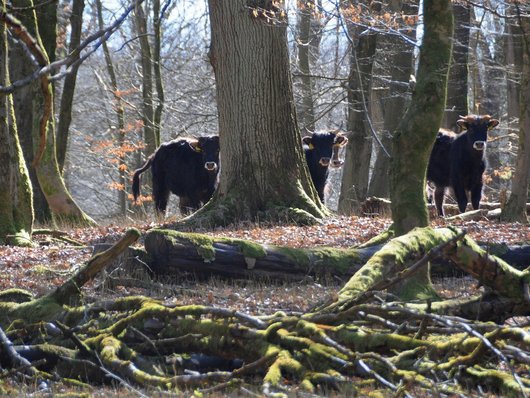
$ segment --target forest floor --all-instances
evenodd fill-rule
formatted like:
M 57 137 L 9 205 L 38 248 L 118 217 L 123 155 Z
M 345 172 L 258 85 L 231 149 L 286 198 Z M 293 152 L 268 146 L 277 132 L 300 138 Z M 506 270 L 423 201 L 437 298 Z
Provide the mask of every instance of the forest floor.
M 310 278 L 301 283 L 291 284 L 268 283 L 255 281 L 229 281 L 217 279 L 206 281 L 190 279 L 174 281 L 141 281 L 137 284 L 115 285 L 110 289 L 105 281 L 105 276 L 100 276 L 84 288 L 84 297 L 89 302 L 99 299 L 138 295 L 145 295 L 158 298 L 175 305 L 202 304 L 239 310 L 251 314 L 270 314 L 280 310 L 303 312 L 336 294 L 345 281 L 339 280 L 314 280 Z M 135 227 L 144 232 L 159 225 L 152 223 L 129 223 L 124 227 L 122 222 L 99 227 L 82 229 L 68 228 L 62 229 L 73 242 L 69 243 L 46 234 L 35 236 L 36 248 L 24 248 L 0 246 L 0 290 L 16 287 L 26 289 L 38 297 L 60 285 L 91 257 L 95 245 L 116 242 L 129 227 Z M 293 247 L 308 247 L 325 246 L 347 248 L 366 241 L 386 229 L 392 221 L 388 218 L 350 217 L 333 216 L 320 225 L 301 227 L 246 224 L 206 231 L 194 231 L 211 235 L 251 240 L 261 243 Z M 530 242 L 530 226 L 513 223 L 501 223 L 484 220 L 480 221 L 452 221 L 451 224 L 467 231 L 468 235 L 477 241 L 488 243 L 522 244 Z M 434 280 L 441 294 L 451 296 L 466 295 L 477 288 L 470 277 L 468 281 L 454 278 L 450 282 L 443 280 Z M 89 394 L 95 396 L 123 395 L 117 390 L 105 389 Z M 447 226 L 446 222 L 441 219 L 433 220 L 433 226 Z M 28 386 L 28 393 L 38 391 L 38 385 L 34 389 Z M 79 242 L 80 246 L 74 245 L 73 241 Z M 21 396 L 26 394 L 20 389 Z

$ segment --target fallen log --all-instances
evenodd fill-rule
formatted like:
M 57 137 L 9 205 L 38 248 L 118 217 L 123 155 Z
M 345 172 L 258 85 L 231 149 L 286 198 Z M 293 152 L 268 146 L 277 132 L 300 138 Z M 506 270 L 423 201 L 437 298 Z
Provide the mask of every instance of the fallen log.
M 359 211 L 360 215 L 367 216 L 391 216 L 391 203 L 387 198 L 369 197 L 361 205 Z M 480 205 L 480 210 L 467 212 L 462 214 L 472 213 L 464 217 L 482 219 L 486 217 L 489 219 L 498 219 L 499 217 L 502 204 L 498 202 L 482 202 Z M 443 205 L 445 216 L 458 216 L 460 212 L 457 204 L 446 203 Z M 435 206 L 432 202 L 427 205 L 431 219 L 437 217 L 437 211 Z M 527 213 L 530 217 L 530 203 L 526 203 L 526 209 Z
M 233 278 L 263 278 L 285 280 L 302 280 L 309 275 L 320 276 L 328 275 L 342 277 L 350 277 L 378 250 L 377 246 L 360 249 L 336 249 L 327 247 L 300 249 L 259 244 L 254 242 L 236 239 L 214 238 L 204 235 L 169 230 L 155 229 L 147 233 L 145 239 L 145 248 L 151 261 L 150 268 L 156 275 L 181 275 L 185 273 L 192 273 L 198 276 L 216 275 Z
M 188 272 L 200 277 L 207 277 L 213 275 L 231 278 L 265 278 L 269 280 L 287 281 L 302 280 L 308 276 L 319 277 L 329 275 L 343 279 L 347 279 L 363 266 L 384 244 L 379 244 L 372 246 L 348 249 L 324 248 L 293 248 L 265 245 L 243 240 L 211 237 L 205 235 L 186 233 L 160 229 L 155 229 L 148 232 L 145 238 L 145 247 L 149 261 L 149 268 L 156 275 L 179 277 Z M 506 261 L 520 270 L 530 266 L 530 245 L 520 246 L 512 246 L 484 244 L 482 248 Z M 453 276 L 463 274 L 449 258 L 436 258 L 433 263 L 433 273 L 438 276 Z

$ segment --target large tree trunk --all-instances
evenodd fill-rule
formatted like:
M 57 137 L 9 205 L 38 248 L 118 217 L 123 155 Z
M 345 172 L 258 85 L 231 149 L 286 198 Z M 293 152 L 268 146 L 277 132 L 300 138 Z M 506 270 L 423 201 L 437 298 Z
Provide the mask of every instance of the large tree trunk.
M 66 66 L 72 70 L 65 76 L 62 91 L 57 129 L 57 157 L 60 171 L 63 172 L 68 144 L 69 134 L 69 130 L 72 118 L 72 109 L 77 77 L 77 72 L 80 64 L 70 65 L 80 58 L 78 50 L 81 40 L 84 4 L 84 0 L 74 0 L 72 4 L 72 10 L 70 18 L 70 32 L 69 54 L 75 54 L 71 63 Z
M 501 218 L 506 221 L 518 221 L 526 224 L 528 220 L 526 212 L 526 203 L 528 196 L 528 190 L 530 182 L 530 17 L 526 16 L 520 16 L 519 20 L 521 24 L 520 29 L 522 33 L 523 55 L 523 64 L 521 78 L 520 91 L 519 144 L 515 169 L 515 173 L 512 182 L 512 191 L 508 201 L 502 213 Z
M 381 100 L 381 106 L 383 113 L 383 130 L 380 136 L 381 144 L 391 154 L 392 135 L 400 122 L 410 100 L 409 84 L 410 76 L 414 74 L 413 67 L 414 45 L 398 35 L 389 33 L 378 39 L 378 43 L 383 49 L 381 56 L 385 57 L 378 61 L 384 69 L 385 75 L 390 75 L 390 81 L 388 85 L 388 89 Z M 378 146 L 376 159 L 373 170 L 368 192 L 368 196 L 374 196 L 380 198 L 389 198 L 389 176 L 390 158 L 382 148 Z M 418 16 L 418 3 L 408 1 L 391 2 L 391 10 L 395 12 L 402 12 L 404 16 L 413 17 Z M 415 41 L 416 29 L 411 26 L 405 34 L 411 41 Z M 406 22 L 400 19 L 401 24 Z
M 59 170 L 56 156 L 55 125 L 53 114 L 53 88 L 46 78 L 42 78 L 33 84 L 33 95 L 27 95 L 18 101 L 24 108 L 30 103 L 31 112 L 29 113 L 32 124 L 28 132 L 31 132 L 36 153 L 33 163 L 38 181 L 52 213 L 52 220 L 82 225 L 95 225 L 94 221 L 79 208 L 69 193 Z M 25 26 L 31 34 L 35 34 L 37 44 L 36 49 L 39 53 L 39 66 L 42 67 L 49 63 L 41 36 L 47 40 L 54 43 L 47 46 L 50 51 L 55 51 L 56 18 L 49 18 L 55 14 L 56 3 L 46 3 L 38 7 L 39 11 L 38 16 L 33 10 L 33 1 L 27 1 L 28 9 L 22 9 L 20 17 Z M 39 28 L 37 17 L 42 15 L 43 21 Z M 52 8 L 48 13 L 47 8 Z
M 448 81 L 446 108 L 444 114 L 442 127 L 456 131 L 458 128 L 456 123 L 460 115 L 464 116 L 468 114 L 468 65 L 469 40 L 471 20 L 471 6 L 465 3 L 461 4 L 453 3 L 454 27 L 455 27 L 453 41 L 452 57 Z
M 20 142 L 32 186 L 33 194 L 33 206 L 36 220 L 42 224 L 49 223 L 52 219 L 51 211 L 44 194 L 40 186 L 35 168 L 33 166 L 34 157 L 39 144 L 33 141 L 34 117 L 34 110 L 33 101 L 27 100 L 39 95 L 39 88 L 38 83 L 34 83 L 18 88 L 13 94 L 13 99 L 14 103 Z M 28 56 L 23 44 L 19 42 L 12 45 L 9 49 L 10 55 L 9 59 L 11 80 L 16 81 L 25 77 L 33 73 L 34 67 Z M 24 20 L 23 15 L 15 13 L 16 18 Z M 30 32 L 35 32 L 30 27 Z
M 8 94 L 0 94 L 0 185 L 3 189 L 0 189 L 0 244 L 12 243 L 18 245 L 30 245 L 33 222 L 32 191 L 28 173 L 18 138 L 17 128 L 12 95 Z M 7 25 L 0 22 L 0 86 L 6 86 L 10 85 L 9 71 Z M 0 4 L 4 10 L 6 5 L 4 0 Z
M 425 195 L 426 171 L 431 149 L 442 120 L 446 97 L 446 89 L 452 42 L 453 22 L 451 4 L 449 0 L 434 0 L 423 3 L 424 29 L 423 41 L 420 50 L 420 56 L 415 89 L 412 96 L 412 101 L 393 138 L 390 191 L 393 228 L 398 237 L 416 227 L 426 227 L 429 221 Z M 406 280 L 397 293 L 408 295 L 416 294 L 424 298 L 432 288 L 430 284 L 429 268 L 427 266 L 423 271 Z
M 421 47 L 416 86 L 412 96 L 412 101 L 393 138 L 393 157 L 391 165 L 391 201 L 392 217 L 397 235 L 405 233 L 418 226 L 427 226 L 429 221 L 424 191 L 427 165 L 431 149 L 442 120 L 445 105 L 448 70 L 451 51 L 453 24 L 451 5 L 448 0 L 435 0 L 423 3 L 424 26 L 425 30 Z
M 371 85 L 372 68 L 376 49 L 377 35 L 368 31 L 361 25 L 353 26 L 348 22 L 349 35 L 352 39 L 350 59 L 350 73 L 348 79 L 348 110 L 347 129 L 350 133 L 345 153 L 341 189 L 338 205 L 338 211 L 343 214 L 350 214 L 358 211 L 359 205 L 366 197 L 368 187 L 372 146 L 371 130 L 368 121 L 370 111 L 368 102 Z
M 225 224 L 240 220 L 273 219 L 294 222 L 314 222 L 328 213 L 320 202 L 306 166 L 296 119 L 289 66 L 286 31 L 283 21 L 273 24 L 267 23 L 267 17 L 262 13 L 273 11 L 265 7 L 249 8 L 244 0 L 226 2 L 210 1 L 211 32 L 212 40 L 210 55 L 216 78 L 222 163 L 219 186 L 212 200 L 186 221 L 203 223 Z M 275 18 L 284 18 L 277 12 Z

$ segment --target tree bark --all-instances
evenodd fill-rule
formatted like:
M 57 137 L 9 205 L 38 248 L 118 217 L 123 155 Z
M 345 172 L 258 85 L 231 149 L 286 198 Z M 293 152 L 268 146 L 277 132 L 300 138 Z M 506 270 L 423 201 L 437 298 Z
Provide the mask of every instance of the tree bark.
M 512 188 L 510 196 L 501 214 L 501 219 L 505 221 L 515 221 L 527 224 L 528 220 L 526 209 L 526 204 L 528 197 L 528 191 L 530 183 L 530 17 L 520 15 L 519 17 L 523 48 L 523 63 L 520 87 L 520 106 L 519 129 L 519 143 L 515 168 L 515 173 L 512 182 Z
M 106 40 L 102 45 L 107 72 L 110 80 L 111 90 L 115 102 L 113 109 L 116 115 L 117 127 L 117 133 L 116 131 L 118 146 L 123 147 L 125 139 L 125 126 L 124 107 L 119 89 L 117 78 L 113 61 Z M 127 184 L 125 154 L 121 151 L 120 151 L 118 167 L 119 179 L 121 187 L 119 191 L 118 198 L 120 208 L 120 212 L 124 217 L 127 212 Z M 103 14 L 101 0 L 96 0 L 96 4 L 98 23 L 100 30 L 104 28 Z
M 244 0 L 227 2 L 210 1 L 211 37 L 210 60 L 215 72 L 222 162 L 218 189 L 209 203 L 185 221 L 189 223 L 226 224 L 241 220 L 271 219 L 302 223 L 315 222 L 328 213 L 319 200 L 306 166 L 294 106 L 285 27 L 281 10 L 275 11 L 275 5 L 253 8 L 249 8 Z M 274 13 L 273 19 L 267 13 Z
M 135 11 L 135 20 L 140 46 L 140 52 L 142 76 L 142 117 L 144 133 L 145 151 L 147 157 L 154 152 L 160 144 L 160 137 L 156 135 L 153 123 L 154 119 L 153 90 L 153 79 L 152 56 L 151 48 L 147 34 L 147 19 L 142 4 L 137 4 Z
M 425 197 L 425 186 L 426 170 L 431 148 L 442 120 L 446 97 L 446 91 L 453 27 L 451 5 L 448 0 L 435 0 L 423 3 L 423 10 L 425 30 L 421 47 L 416 87 L 410 105 L 393 137 L 393 156 L 391 166 L 391 193 L 393 225 L 398 236 L 418 226 L 427 226 L 429 221 Z
M 32 189 L 18 137 L 12 94 L 0 94 L 0 101 L 0 157 L 0 208 L 0 244 L 31 245 L 31 236 L 33 224 Z M 7 24 L 1 22 L 0 27 L 0 86 L 6 86 L 10 84 L 9 70 Z M 5 0 L 0 3 L 3 10 L 7 7 Z
M 372 147 L 371 131 L 368 122 L 370 109 L 368 101 L 371 85 L 372 68 L 376 49 L 377 35 L 367 30 L 362 26 L 353 26 L 347 21 L 349 34 L 351 38 L 350 71 L 348 79 L 348 106 L 347 129 L 350 133 L 345 153 L 345 158 L 338 208 L 340 214 L 351 214 L 357 212 L 360 204 L 366 197 L 368 188 Z M 350 2 L 348 6 L 354 6 Z
M 71 63 L 66 66 L 72 70 L 65 76 L 60 103 L 59 116 L 57 128 L 57 159 L 61 173 L 63 172 L 68 144 L 69 130 L 72 118 L 72 109 L 77 77 L 77 73 L 80 63 L 72 66 Z M 79 59 L 79 54 L 78 49 L 81 39 L 84 4 L 84 0 L 74 0 L 72 4 L 72 10 L 70 18 L 70 32 L 69 54 L 75 54 L 72 63 Z
M 53 88 L 46 78 L 42 78 L 33 84 L 35 93 L 20 99 L 21 104 L 31 103 L 31 111 L 32 125 L 30 129 L 34 143 L 37 148 L 33 164 L 35 168 L 38 181 L 52 213 L 52 222 L 67 222 L 80 225 L 95 225 L 94 221 L 79 208 L 68 191 L 59 170 L 56 154 L 56 145 L 55 122 L 53 116 Z M 37 15 L 33 10 L 33 3 L 31 0 L 24 4 L 30 7 L 20 13 L 21 19 L 30 33 L 36 34 L 35 50 L 39 53 L 39 66 L 43 67 L 49 63 L 40 34 L 48 40 L 53 40 L 53 45 L 49 45 L 50 51 L 54 51 L 55 45 L 55 31 L 56 25 L 53 18 L 49 20 L 49 15 L 54 15 L 54 9 L 49 14 L 43 10 L 48 7 L 54 8 L 55 3 L 47 3 L 39 7 L 39 15 L 43 15 L 43 25 L 39 27 Z
M 301 101 L 298 111 L 299 120 L 303 127 L 311 132 L 315 130 L 315 122 L 314 99 L 313 95 L 315 83 L 311 73 L 311 68 L 312 64 L 318 57 L 318 53 L 321 33 L 318 30 L 320 24 L 315 14 L 317 11 L 315 4 L 315 0 L 304 1 L 298 2 L 298 26 L 297 24 L 298 42 L 297 48 L 298 54 L 298 67 L 300 71 L 300 81 Z
M 466 3 L 461 4 L 453 3 L 454 27 L 454 32 L 451 64 L 449 72 L 446 107 L 442 124 L 442 127 L 458 132 L 458 127 L 456 123 L 459 118 L 468 114 L 468 62 L 469 40 L 471 21 L 471 6 Z
M 385 75 L 389 74 L 391 80 L 388 85 L 388 91 L 385 91 L 381 106 L 383 113 L 383 130 L 379 138 L 383 146 L 391 155 L 392 135 L 398 126 L 410 100 L 410 76 L 414 74 L 413 64 L 414 50 L 414 45 L 395 34 L 389 33 L 378 39 L 378 45 L 383 48 L 382 55 L 383 59 L 379 60 L 383 67 Z M 367 195 L 382 198 L 389 198 L 389 171 L 391 158 L 387 155 L 383 149 L 377 146 L 377 154 Z M 409 17 L 418 17 L 418 3 L 408 1 L 390 2 L 392 12 L 400 12 Z M 409 29 L 405 34 L 410 40 L 415 41 L 416 29 L 412 24 L 403 27 Z M 400 23 L 406 23 L 402 19 Z

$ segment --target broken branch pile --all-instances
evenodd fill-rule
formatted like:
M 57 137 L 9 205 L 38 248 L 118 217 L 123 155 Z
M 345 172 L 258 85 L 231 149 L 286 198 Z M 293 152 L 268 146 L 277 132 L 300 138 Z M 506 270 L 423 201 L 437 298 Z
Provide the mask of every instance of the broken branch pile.
M 240 393 L 256 392 L 268 396 L 280 396 L 300 392 L 327 394 L 333 390 L 342 395 L 366 396 L 374 392 L 406 396 L 455 395 L 467 396 L 489 392 L 513 396 L 527 396 L 530 392 L 530 335 L 527 327 L 472 320 L 450 314 L 451 306 L 438 303 L 404 303 L 391 294 L 370 289 L 370 282 L 363 290 L 360 283 L 351 283 L 360 293 L 351 290 L 346 296 L 351 301 L 304 314 L 281 312 L 259 316 L 229 309 L 198 305 L 182 306 L 145 297 L 137 296 L 81 305 L 65 306 L 66 298 L 79 299 L 82 285 L 138 237 L 138 232 L 131 232 L 112 248 L 94 258 L 65 284 L 47 296 L 24 303 L 0 302 L 0 358 L 4 377 L 15 374 L 24 379 L 50 384 L 57 380 L 90 389 L 91 385 L 113 381 L 132 389 L 153 390 Z M 466 258 L 472 274 L 482 262 L 503 272 L 492 273 L 489 267 L 480 277 L 511 302 L 516 302 L 529 313 L 525 295 L 526 273 L 510 270 L 507 265 L 483 256 L 459 231 L 444 231 L 440 234 L 418 230 L 413 234 L 432 234 L 431 246 L 458 259 Z M 392 262 L 407 270 L 406 258 L 411 257 L 418 268 L 422 266 L 414 256 L 404 254 L 392 259 L 384 248 L 373 257 L 379 256 L 380 266 L 393 269 Z M 424 256 L 430 251 L 416 245 L 420 240 L 406 236 L 388 243 L 405 245 L 410 239 Z M 378 287 L 396 284 L 394 271 L 386 284 L 382 278 L 373 281 Z M 519 285 L 513 289 L 502 289 L 514 278 Z

